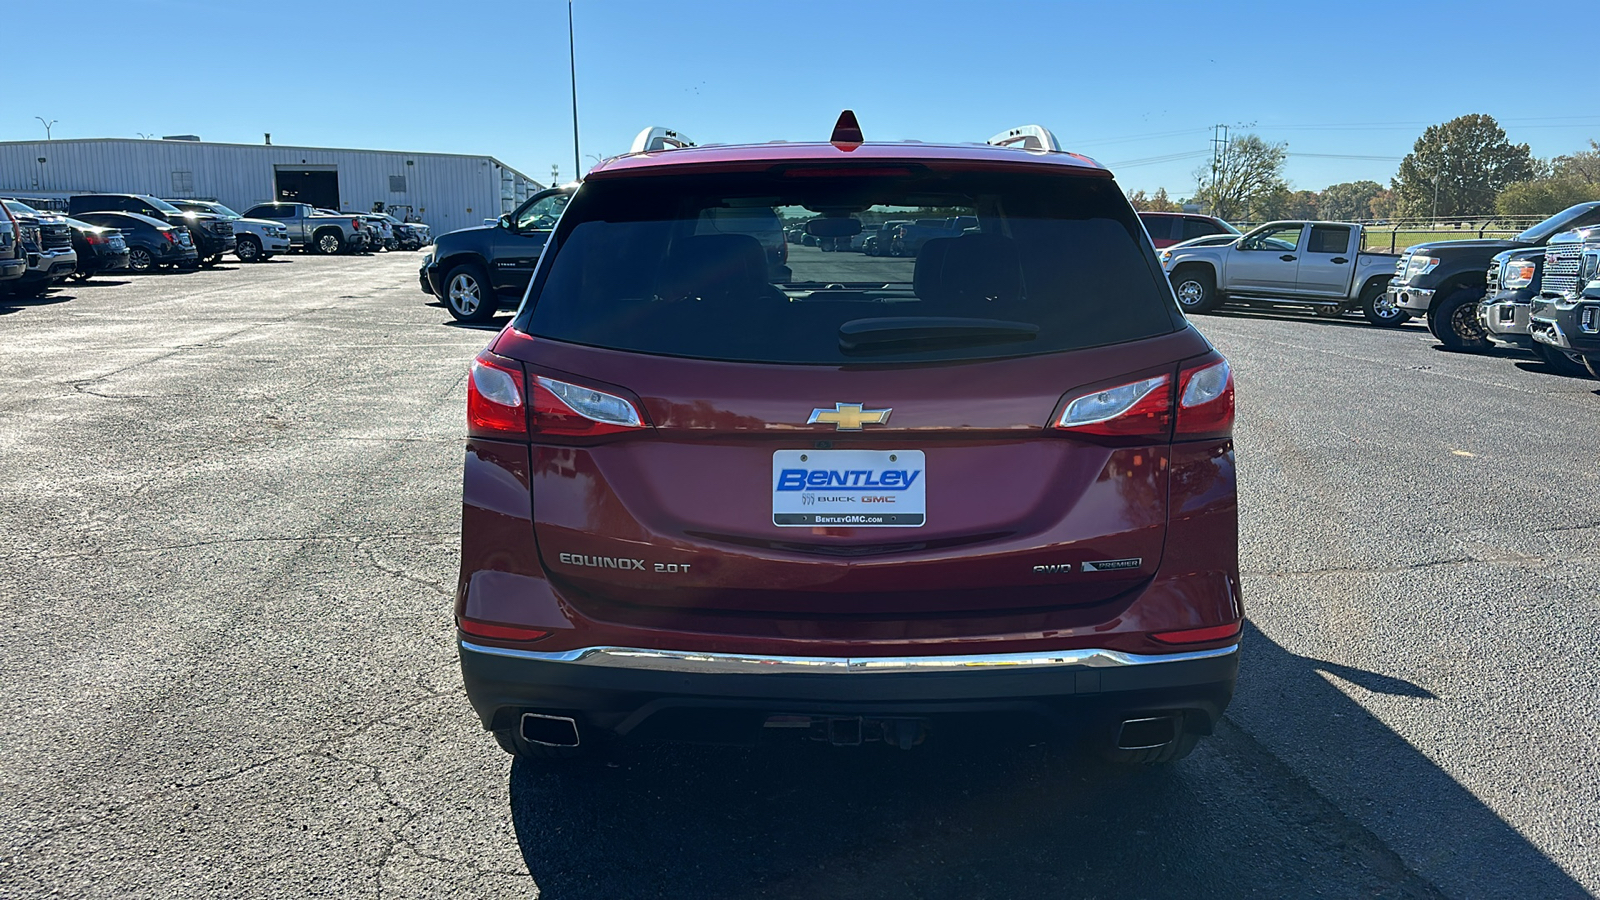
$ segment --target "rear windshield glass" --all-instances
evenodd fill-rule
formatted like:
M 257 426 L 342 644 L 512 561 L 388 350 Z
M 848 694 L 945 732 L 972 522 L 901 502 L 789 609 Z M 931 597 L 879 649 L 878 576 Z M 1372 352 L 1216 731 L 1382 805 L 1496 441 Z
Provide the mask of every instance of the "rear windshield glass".
M 1174 332 L 1183 324 L 1130 207 L 1110 179 L 1072 175 L 986 172 L 939 173 L 912 168 L 854 175 L 838 168 L 741 175 L 646 177 L 589 182 L 576 193 L 558 226 L 515 327 L 540 337 L 624 351 L 719 360 L 814 364 L 956 360 L 1036 354 L 1116 343 Z

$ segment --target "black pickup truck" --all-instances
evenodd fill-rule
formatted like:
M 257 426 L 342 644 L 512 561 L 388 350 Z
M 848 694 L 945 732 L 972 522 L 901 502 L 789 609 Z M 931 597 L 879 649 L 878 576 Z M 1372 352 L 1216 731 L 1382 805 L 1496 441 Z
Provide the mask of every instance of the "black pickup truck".
M 1408 247 L 1396 265 L 1396 274 L 1388 289 L 1388 300 L 1399 309 L 1416 316 L 1424 316 L 1431 332 L 1449 350 L 1482 352 L 1490 348 L 1490 341 L 1478 317 L 1478 307 L 1486 292 L 1485 274 L 1492 259 L 1502 251 L 1545 246 L 1555 234 L 1600 223 L 1600 201 L 1577 204 L 1531 227 L 1512 238 L 1430 242 Z
M 420 288 L 425 292 L 442 300 L 454 319 L 476 324 L 490 320 L 502 306 L 515 306 L 524 294 L 544 245 L 576 185 L 566 185 L 545 190 L 533 195 L 513 212 L 500 217 L 496 224 L 464 228 L 437 236 L 433 250 L 424 257 L 419 274 Z

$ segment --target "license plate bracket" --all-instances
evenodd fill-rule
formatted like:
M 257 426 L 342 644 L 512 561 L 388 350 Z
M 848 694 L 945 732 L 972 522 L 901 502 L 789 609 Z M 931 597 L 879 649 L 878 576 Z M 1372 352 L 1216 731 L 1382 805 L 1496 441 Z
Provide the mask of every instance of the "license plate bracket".
M 923 450 L 778 450 L 773 453 L 772 478 L 772 522 L 778 527 L 920 527 L 926 523 L 926 462 Z

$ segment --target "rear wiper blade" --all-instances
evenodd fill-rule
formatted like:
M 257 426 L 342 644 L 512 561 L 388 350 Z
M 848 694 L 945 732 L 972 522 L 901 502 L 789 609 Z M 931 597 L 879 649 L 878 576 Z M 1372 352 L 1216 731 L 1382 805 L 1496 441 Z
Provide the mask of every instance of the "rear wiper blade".
M 887 317 L 854 319 L 839 326 L 839 346 L 843 352 L 871 353 L 904 352 L 1029 341 L 1034 340 L 1041 330 L 1038 325 L 1021 322 L 977 318 L 924 316 L 920 317 Z

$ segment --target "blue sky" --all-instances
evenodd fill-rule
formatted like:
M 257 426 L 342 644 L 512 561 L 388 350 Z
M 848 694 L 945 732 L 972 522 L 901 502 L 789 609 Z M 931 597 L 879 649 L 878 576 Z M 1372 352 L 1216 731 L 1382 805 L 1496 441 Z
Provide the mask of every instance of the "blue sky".
M 1532 68 L 1543 56 L 1527 48 L 1561 45 L 1506 18 L 1507 2 L 1301 2 L 973 2 L 786 0 L 639 2 L 635 0 L 578 0 L 575 13 L 582 154 L 623 152 L 638 129 L 654 123 L 677 128 L 701 142 L 825 139 L 840 109 L 856 109 L 868 139 L 979 140 L 1012 125 L 1039 121 L 1069 146 L 1113 166 L 1125 188 L 1193 190 L 1193 170 L 1208 158 L 1212 124 L 1238 125 L 1289 145 L 1288 177 L 1296 189 L 1364 178 L 1386 182 L 1424 127 L 1465 113 L 1488 112 L 1541 157 L 1571 152 L 1600 137 L 1600 105 Z M 565 1 L 555 0 L 434 0 L 217 2 L 213 0 L 77 0 L 64 32 L 56 2 L 8 3 L 7 32 L 35 49 L 59 40 L 65 74 L 46 77 L 43 59 L 28 61 L 19 97 L 0 117 L 0 140 L 36 139 L 45 133 L 34 115 L 56 120 L 55 138 L 194 133 L 208 140 L 311 145 L 491 154 L 543 182 L 558 163 L 564 180 L 573 173 Z M 1558 25 L 1564 35 L 1600 34 L 1600 3 L 1564 3 Z M 165 80 L 155 70 L 184 58 Z M 58 87 L 48 96 L 30 91 L 37 83 Z M 1555 68 L 1582 65 L 1575 56 Z

